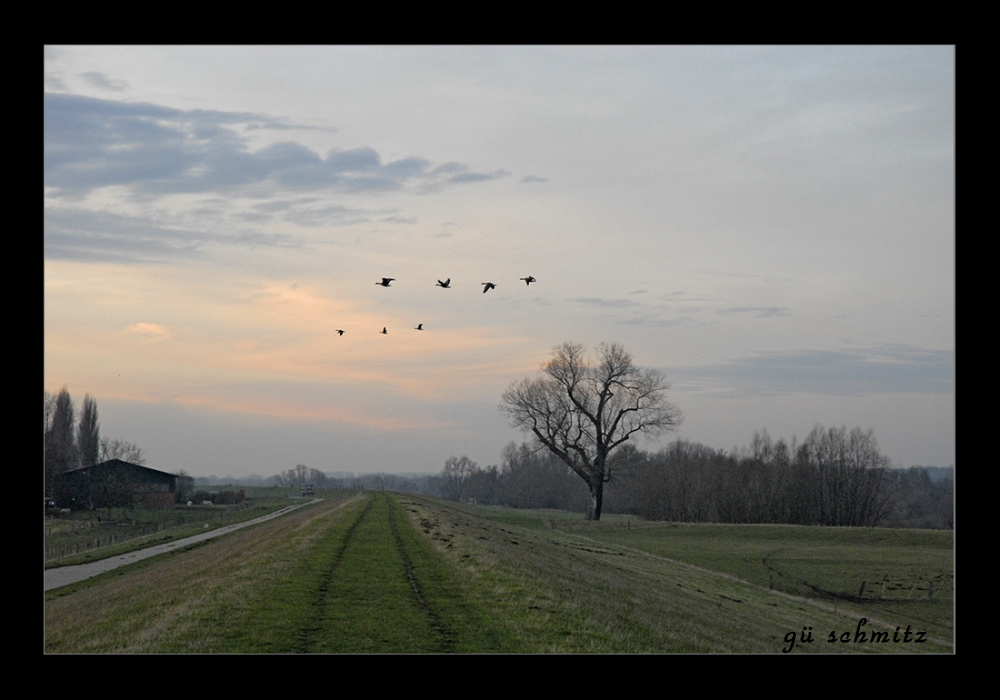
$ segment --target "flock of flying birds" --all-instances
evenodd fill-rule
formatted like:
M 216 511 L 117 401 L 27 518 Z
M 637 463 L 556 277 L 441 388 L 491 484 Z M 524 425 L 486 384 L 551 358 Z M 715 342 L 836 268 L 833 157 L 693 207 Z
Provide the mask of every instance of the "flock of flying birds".
M 380 282 L 374 283 L 379 286 L 389 287 L 391 282 L 396 278 L 387 278 L 383 277 Z M 484 286 L 483 292 L 484 294 L 490 290 L 496 288 L 496 284 L 491 282 L 480 283 Z M 438 280 L 436 285 L 446 289 L 450 288 L 451 279 L 449 278 L 444 281 Z M 538 280 L 530 275 L 518 279 L 525 281 L 527 286 Z M 342 329 L 336 329 L 336 333 L 341 336 L 346 332 Z M 419 323 L 415 330 L 423 330 L 423 323 Z M 387 328 L 384 326 L 380 334 L 388 334 Z

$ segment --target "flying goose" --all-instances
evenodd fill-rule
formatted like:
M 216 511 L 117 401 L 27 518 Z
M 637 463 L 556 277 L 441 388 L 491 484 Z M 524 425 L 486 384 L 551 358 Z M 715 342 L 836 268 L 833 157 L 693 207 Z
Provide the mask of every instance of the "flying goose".
M 534 277 L 529 275 L 529 276 L 518 279 L 525 281 L 526 285 L 530 285 L 531 282 L 535 282 L 536 280 Z
M 419 323 L 417 327 L 414 328 L 417 330 L 424 330 L 422 327 L 423 323 Z
M 379 285 L 385 287 L 389 287 L 392 280 L 393 282 L 395 278 L 385 278 L 383 277 L 381 282 L 376 282 L 376 285 Z
M 439 286 L 443 288 L 449 288 L 450 283 L 450 279 L 449 277 L 446 281 L 442 282 L 439 279 L 436 286 Z
M 343 335 L 345 331 L 341 329 L 338 329 L 334 332 L 339 333 L 337 334 L 341 336 Z
M 485 282 L 487 283 L 481 283 L 485 286 L 483 292 L 484 294 L 491 289 L 493 289 L 497 286 L 495 284 L 490 282 Z
M 385 326 L 381 332 L 381 334 L 387 334 L 387 330 Z

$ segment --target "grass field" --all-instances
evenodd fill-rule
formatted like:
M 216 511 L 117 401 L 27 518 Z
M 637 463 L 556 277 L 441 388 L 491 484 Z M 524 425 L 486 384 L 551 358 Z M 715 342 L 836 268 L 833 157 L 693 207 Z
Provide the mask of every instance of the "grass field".
M 246 489 L 248 502 L 239 506 L 179 506 L 171 510 L 126 508 L 99 509 L 46 518 L 44 525 L 45 549 L 44 559 L 46 568 L 80 564 L 179 539 L 220 527 L 234 524 L 265 515 L 290 505 L 302 502 L 297 489 Z
M 49 652 L 231 652 L 281 653 L 368 652 L 439 653 L 443 652 L 626 653 L 699 652 L 951 652 L 954 600 L 951 533 L 768 526 L 694 526 L 648 523 L 612 516 L 599 523 L 586 523 L 578 514 L 471 507 L 409 494 L 326 492 L 322 503 L 181 552 L 157 558 L 46 594 L 45 650 Z M 938 580 L 933 598 L 909 580 Z M 866 580 L 866 596 L 851 601 L 861 583 Z M 872 631 L 887 632 L 886 641 L 871 642 Z
M 433 652 L 517 651 L 517 645 L 466 600 L 456 572 L 415 529 L 396 498 L 383 494 L 342 491 L 325 493 L 323 503 L 176 554 L 155 559 L 47 594 L 45 647 L 48 652 L 201 653 Z
M 738 525 L 647 522 L 624 516 L 608 516 L 596 524 L 558 512 L 497 510 L 497 518 L 523 527 L 556 528 L 581 543 L 596 542 L 619 545 L 732 576 L 759 587 L 809 599 L 816 605 L 869 620 L 899 621 L 904 630 L 908 623 L 927 632 L 928 636 L 951 643 L 953 639 L 954 587 L 954 536 L 952 531 L 870 528 L 825 528 L 783 525 Z

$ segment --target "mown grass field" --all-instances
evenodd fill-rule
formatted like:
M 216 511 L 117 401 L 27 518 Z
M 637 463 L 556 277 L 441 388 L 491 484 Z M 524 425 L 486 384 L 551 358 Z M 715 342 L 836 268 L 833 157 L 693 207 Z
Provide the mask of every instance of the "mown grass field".
M 326 492 L 322 503 L 184 551 L 157 558 L 46 594 L 46 652 L 413 653 L 474 652 L 725 653 L 839 652 L 950 652 L 953 590 L 943 583 L 937 598 L 887 608 L 884 600 L 852 602 L 824 596 L 801 581 L 828 591 L 850 590 L 873 558 L 881 565 L 878 576 L 903 584 L 907 570 L 939 569 L 952 582 L 950 533 L 863 530 L 831 533 L 822 528 L 754 530 L 740 527 L 675 526 L 610 517 L 599 523 L 585 523 L 578 514 L 471 507 L 410 494 Z M 925 632 L 925 642 L 901 641 L 907 626 Z M 871 643 L 871 630 L 889 632 L 887 642 Z M 856 628 L 862 616 L 868 619 L 863 643 Z M 930 535 L 948 534 L 947 546 Z M 770 590 L 776 570 L 780 584 Z

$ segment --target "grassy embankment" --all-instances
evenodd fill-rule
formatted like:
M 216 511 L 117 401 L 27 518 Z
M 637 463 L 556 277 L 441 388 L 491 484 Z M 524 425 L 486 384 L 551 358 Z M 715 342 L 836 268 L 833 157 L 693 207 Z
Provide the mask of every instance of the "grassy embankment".
M 166 555 L 46 594 L 46 650 L 50 652 L 253 652 L 257 653 L 515 651 L 519 646 L 465 599 L 457 571 L 413 527 L 397 500 L 389 495 L 341 491 L 324 493 L 325 502 L 176 554 Z
M 804 580 L 825 591 L 851 590 L 865 560 L 874 557 L 891 581 L 901 581 L 907 567 L 938 569 L 951 582 L 950 532 L 946 546 L 932 536 L 885 531 L 778 527 L 680 526 L 610 517 L 600 523 L 585 523 L 578 514 L 469 507 L 408 494 L 367 494 L 342 505 L 331 501 L 169 557 L 53 593 L 46 608 L 47 651 L 218 652 L 780 652 L 791 646 L 787 635 L 804 631 L 815 641 L 805 643 L 797 633 L 794 652 L 949 652 L 951 620 L 950 588 L 943 583 L 937 598 L 897 610 L 863 601 L 857 609 L 838 599 L 817 599 L 815 589 L 795 587 Z M 855 640 L 859 618 L 871 620 L 862 632 L 888 631 L 891 641 L 875 644 Z M 928 633 L 928 642 L 901 641 L 906 626 Z M 810 601 L 768 590 L 777 571 L 776 589 L 813 596 Z M 895 627 L 900 625 L 899 642 L 891 640 Z M 870 542 L 854 539 L 869 532 Z
M 806 598 L 856 618 L 865 617 L 922 629 L 931 637 L 952 642 L 954 610 L 954 540 L 953 531 L 874 528 L 818 528 L 805 526 L 639 523 L 623 518 L 616 518 L 598 529 L 580 521 L 565 524 L 562 529 L 604 542 L 627 546 L 728 574 L 755 585 Z
M 481 587 L 495 592 L 483 602 L 536 651 L 683 652 L 781 652 L 790 645 L 785 636 L 805 629 L 812 642 L 796 637 L 794 652 L 951 652 L 953 609 L 952 532 L 761 526 L 689 525 L 646 523 L 621 516 L 607 516 L 599 523 L 588 523 L 575 513 L 475 508 L 416 497 L 410 499 L 441 550 L 464 562 Z M 861 580 L 867 580 L 865 599 L 857 605 L 802 584 L 806 580 L 823 591 L 858 593 Z M 881 578 L 897 583 L 893 592 L 887 582 L 885 593 L 904 600 L 870 600 L 881 593 Z M 889 633 L 889 642 L 871 644 L 871 630 Z M 939 580 L 934 599 L 927 599 L 927 580 Z M 864 644 L 856 633 L 860 618 L 866 618 Z M 909 600 L 900 587 L 918 583 Z M 925 632 L 923 644 L 915 642 L 917 630 Z M 878 591 L 873 590 L 874 571 L 878 571 Z M 903 641 L 908 624 L 911 630 L 908 643 Z

